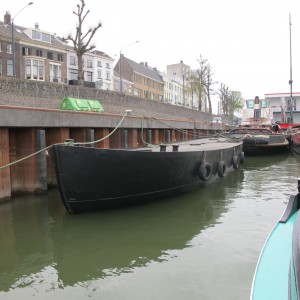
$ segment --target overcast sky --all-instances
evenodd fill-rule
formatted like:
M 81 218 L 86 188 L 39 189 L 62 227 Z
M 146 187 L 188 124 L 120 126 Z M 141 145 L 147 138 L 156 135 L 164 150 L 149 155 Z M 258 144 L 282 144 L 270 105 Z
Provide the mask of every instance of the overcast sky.
M 245 99 L 253 98 L 257 95 L 262 99 L 266 93 L 289 93 L 290 65 L 290 39 L 289 12 L 292 19 L 292 48 L 293 92 L 300 92 L 300 0 L 187 0 L 183 1 L 175 0 L 85 0 L 86 6 L 90 11 L 86 21 L 86 26 L 95 26 L 99 20 L 103 25 L 98 31 L 94 40 L 97 49 L 106 53 L 117 60 L 121 49 L 125 56 L 137 62 L 147 62 L 151 67 L 156 67 L 161 71 L 166 71 L 166 65 L 178 63 L 182 61 L 195 69 L 199 66 L 197 60 L 201 54 L 210 64 L 214 73 L 214 80 L 227 86 L 234 91 L 240 91 Z M 76 17 L 73 12 L 80 0 L 33 0 L 34 4 L 25 8 L 15 19 L 15 24 L 27 27 L 34 27 L 35 22 L 39 24 L 40 29 L 63 36 L 75 31 Z M 4 15 L 6 10 L 11 12 L 12 17 L 30 1 L 11 0 L 1 5 Z M 133 44 L 137 39 L 141 42 Z

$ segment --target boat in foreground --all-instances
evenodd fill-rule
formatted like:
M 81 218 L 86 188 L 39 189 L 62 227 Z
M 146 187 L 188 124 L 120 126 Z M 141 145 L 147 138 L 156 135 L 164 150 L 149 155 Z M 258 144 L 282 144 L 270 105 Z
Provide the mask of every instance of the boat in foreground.
M 270 234 L 263 248 L 258 262 L 253 280 L 250 300 L 279 300 L 290 299 L 288 300 L 300 299 L 300 218 L 299 212 L 300 202 L 300 179 L 298 179 L 298 190 L 291 195 L 285 210 L 282 216 Z
M 238 168 L 244 159 L 244 155 L 241 142 L 228 142 L 224 139 L 201 139 L 182 142 L 177 144 L 163 145 L 159 147 L 127 149 L 102 149 L 82 146 L 78 144 L 73 145 L 54 145 L 51 149 L 51 154 L 56 174 L 58 186 L 63 203 L 69 213 L 76 213 L 91 210 L 116 207 L 142 203 L 147 201 L 165 198 L 189 191 L 213 182 L 218 178 L 226 176 L 231 171 Z

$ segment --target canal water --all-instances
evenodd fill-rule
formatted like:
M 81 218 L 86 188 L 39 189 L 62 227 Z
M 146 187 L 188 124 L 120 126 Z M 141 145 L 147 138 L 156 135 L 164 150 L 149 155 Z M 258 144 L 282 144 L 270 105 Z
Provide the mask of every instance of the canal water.
M 58 190 L 53 190 L 41 195 L 18 197 L 0 205 L 0 299 L 47 299 L 64 300 L 69 299 L 142 300 L 200 300 L 236 300 L 249 299 L 252 279 L 261 249 L 269 233 L 283 212 L 290 193 L 296 191 L 297 179 L 300 175 L 300 157 L 292 154 L 264 157 L 247 157 L 241 168 L 218 182 L 183 196 L 135 207 L 76 215 L 68 215 L 60 201 Z

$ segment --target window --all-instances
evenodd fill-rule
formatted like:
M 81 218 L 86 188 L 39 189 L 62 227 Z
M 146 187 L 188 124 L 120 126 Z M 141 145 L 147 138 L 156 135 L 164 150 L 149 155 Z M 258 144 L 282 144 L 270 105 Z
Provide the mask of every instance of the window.
M 43 60 L 31 59 L 26 59 L 25 62 L 25 78 L 27 79 L 40 80 L 40 81 L 44 80 L 44 62 Z
M 7 75 L 9 76 L 13 76 L 13 61 L 11 60 L 7 60 Z
M 53 60 L 53 53 L 51 52 L 47 52 L 47 59 L 52 60 Z
M 97 67 L 102 67 L 101 61 L 97 61 Z
M 58 53 L 57 58 L 58 61 L 63 62 L 63 54 Z
M 32 33 L 32 38 L 36 40 L 41 40 L 41 33 L 39 31 L 33 30 Z
M 102 73 L 101 69 L 98 69 L 97 73 L 97 77 L 98 79 L 102 78 Z
M 88 82 L 92 82 L 92 72 L 86 72 L 86 79 Z
M 78 70 L 72 69 L 70 69 L 70 71 L 69 76 L 70 80 L 78 80 Z
M 31 49 L 27 47 L 22 47 L 22 52 L 23 56 L 27 56 L 31 55 Z
M 36 49 L 36 56 L 42 57 L 43 55 L 42 54 L 42 50 L 40 49 Z
M 46 33 L 42 33 L 42 41 L 50 43 L 51 41 L 51 35 Z
M 108 68 L 110 68 L 110 64 L 108 63 L 106 63 L 106 68 L 110 69 Z
M 51 62 L 50 67 L 50 81 L 53 82 L 61 82 L 61 65 L 57 64 L 52 64 Z
M 110 80 L 110 72 L 106 72 L 106 80 Z
M 12 44 L 8 43 L 7 44 L 7 53 L 12 54 Z
M 76 66 L 76 57 L 74 56 L 70 56 L 70 65 L 72 65 Z
M 87 59 L 87 68 L 92 68 L 92 60 Z
M 267 100 L 263 99 L 262 101 L 261 99 L 261 107 L 263 108 L 267 108 Z
M 42 32 L 34 30 L 32 30 L 32 39 L 39 40 L 41 41 L 50 43 L 51 41 L 51 35 L 47 33 Z
M 251 109 L 254 108 L 254 101 L 252 100 L 248 100 L 246 101 L 247 107 L 247 108 Z

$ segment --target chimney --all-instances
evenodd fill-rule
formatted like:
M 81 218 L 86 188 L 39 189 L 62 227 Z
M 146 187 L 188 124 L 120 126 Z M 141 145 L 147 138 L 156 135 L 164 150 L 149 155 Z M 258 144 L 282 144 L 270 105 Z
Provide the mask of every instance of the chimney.
M 145 63 L 145 67 L 148 67 L 148 63 L 146 61 Z
M 35 23 L 34 27 L 35 25 L 35 29 L 39 29 L 39 24 L 37 23 Z
M 4 25 L 11 24 L 11 15 L 9 11 L 6 11 L 6 14 L 4 16 Z
M 144 62 L 140 62 L 140 65 L 144 66 Z

